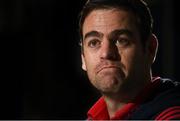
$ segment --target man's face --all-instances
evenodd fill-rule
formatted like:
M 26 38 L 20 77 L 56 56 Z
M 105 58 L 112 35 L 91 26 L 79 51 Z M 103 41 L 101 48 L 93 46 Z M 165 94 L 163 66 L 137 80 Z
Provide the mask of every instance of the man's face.
M 82 30 L 83 30 L 83 41 L 82 64 L 82 68 L 86 71 L 91 82 L 95 87 L 103 93 L 114 93 L 118 91 L 125 86 L 132 85 L 138 85 L 138 80 L 142 80 L 143 75 L 147 75 L 149 67 L 149 63 L 147 53 L 145 52 L 140 39 L 140 34 L 138 29 L 136 25 L 135 16 L 130 12 L 122 10 L 113 9 L 111 10 L 95 10 L 90 13 L 86 18 L 84 22 Z

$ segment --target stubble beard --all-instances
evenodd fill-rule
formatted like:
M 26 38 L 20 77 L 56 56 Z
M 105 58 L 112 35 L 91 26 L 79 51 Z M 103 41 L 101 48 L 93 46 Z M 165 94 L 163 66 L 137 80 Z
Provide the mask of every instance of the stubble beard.
M 95 75 L 94 84 L 93 84 L 101 93 L 107 95 L 105 94 L 110 94 L 119 93 L 117 92 L 121 89 L 121 85 L 123 84 L 124 75 L 121 72 L 117 71 L 113 72 L 107 71 L 103 71 L 105 72 L 100 72 L 99 74 Z

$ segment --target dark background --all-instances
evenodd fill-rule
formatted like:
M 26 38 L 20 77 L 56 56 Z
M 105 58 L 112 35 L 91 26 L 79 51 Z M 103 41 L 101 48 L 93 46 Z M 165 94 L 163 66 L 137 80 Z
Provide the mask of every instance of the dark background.
M 78 44 L 79 40 L 78 33 L 78 15 L 85 1 L 85 0 L 74 1 L 50 0 L 0 0 L 0 23 L 1 53 L 1 101 L 1 111 L 0 118 L 3 119 L 85 119 L 87 111 L 90 107 L 98 98 L 98 93 L 93 89 L 88 80 L 85 73 L 81 70 L 80 48 Z M 159 49 L 157 58 L 152 68 L 153 70 L 153 75 L 160 76 L 180 80 L 179 69 L 179 24 L 178 1 L 172 0 L 147 0 L 152 11 L 155 23 L 153 32 L 156 34 L 159 40 Z

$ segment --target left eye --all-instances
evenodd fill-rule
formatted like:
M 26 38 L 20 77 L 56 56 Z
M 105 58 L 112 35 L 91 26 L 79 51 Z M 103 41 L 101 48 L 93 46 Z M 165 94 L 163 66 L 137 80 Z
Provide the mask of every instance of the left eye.
M 120 47 L 124 47 L 128 45 L 129 44 L 129 40 L 124 38 L 120 38 L 115 41 L 116 46 Z

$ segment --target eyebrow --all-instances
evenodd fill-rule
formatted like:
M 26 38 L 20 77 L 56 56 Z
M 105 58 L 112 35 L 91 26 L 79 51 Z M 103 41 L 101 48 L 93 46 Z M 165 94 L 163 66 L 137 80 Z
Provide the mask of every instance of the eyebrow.
M 127 29 L 117 29 L 113 31 L 112 31 L 108 37 L 109 39 L 119 35 L 125 34 L 131 37 L 133 36 L 133 32 Z M 103 36 L 103 33 L 96 31 L 91 31 L 87 33 L 86 33 L 83 39 L 83 41 L 87 39 L 89 37 L 99 37 L 99 38 Z
M 134 36 L 133 35 L 133 32 L 131 30 L 125 29 L 117 29 L 113 31 L 112 31 L 108 37 L 108 38 L 112 38 L 116 36 L 124 34 L 130 37 Z
M 99 37 L 99 38 L 103 36 L 103 33 L 96 31 L 91 31 L 87 33 L 86 33 L 83 40 L 87 39 L 89 37 Z

